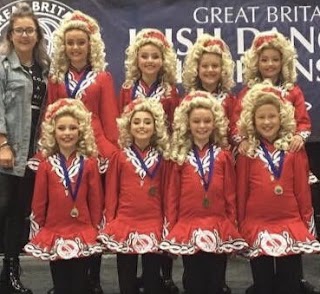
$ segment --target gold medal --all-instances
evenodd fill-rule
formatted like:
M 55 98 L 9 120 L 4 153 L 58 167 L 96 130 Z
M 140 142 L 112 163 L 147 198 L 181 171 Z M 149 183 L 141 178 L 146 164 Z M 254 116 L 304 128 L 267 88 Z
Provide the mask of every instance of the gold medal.
M 70 216 L 73 218 L 77 218 L 79 216 L 79 212 L 77 208 L 75 207 L 73 207 L 70 213 Z
M 206 195 L 203 199 L 203 200 L 202 204 L 204 208 L 208 208 L 210 203 L 208 198 L 207 197 Z
M 277 195 L 282 195 L 283 193 L 283 189 L 281 185 L 276 185 L 274 189 L 274 193 Z
M 149 196 L 155 196 L 157 193 L 157 188 L 155 186 L 151 186 L 148 191 Z

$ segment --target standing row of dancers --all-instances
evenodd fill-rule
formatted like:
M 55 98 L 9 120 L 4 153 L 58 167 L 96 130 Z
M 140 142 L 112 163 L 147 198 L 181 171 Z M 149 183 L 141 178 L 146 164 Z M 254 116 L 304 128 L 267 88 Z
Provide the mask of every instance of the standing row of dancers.
M 27 4 L 22 3 L 12 15 L 7 34 L 8 48 L 0 66 L 1 88 L 0 110 L 4 120 L 0 120 L 0 178 L 2 189 L 1 219 L 6 219 L 4 264 L 1 275 L 0 286 L 9 293 L 33 293 L 23 286 L 19 277 L 19 243 L 23 214 L 20 197 L 27 194 L 25 201 L 32 201 L 30 240 L 24 247 L 24 251 L 49 262 L 54 286 L 50 292 L 58 294 L 83 293 L 103 293 L 100 283 L 101 253 L 116 252 L 120 293 L 129 294 L 138 292 L 137 259 L 141 254 L 143 271 L 141 279 L 146 294 L 177 293 L 178 289 L 172 281 L 172 256 L 182 256 L 184 267 L 183 283 L 187 293 L 231 293 L 225 282 L 227 256 L 233 253 L 250 257 L 254 286 L 247 290 L 258 294 L 271 292 L 297 294 L 307 290 L 300 285 L 303 278 L 301 255 L 320 252 L 320 245 L 316 237 L 308 178 L 309 170 L 304 144 L 312 129 L 302 91 L 296 83 L 296 53 L 294 47 L 281 33 L 270 31 L 257 34 L 243 59 L 245 86 L 237 97 L 232 94 L 234 65 L 229 48 L 223 39 L 206 34 L 200 36 L 189 50 L 183 68 L 183 85 L 187 93 L 183 98 L 176 89 L 176 55 L 172 44 L 158 29 L 142 29 L 126 50 L 125 79 L 117 101 L 111 75 L 106 69 L 105 50 L 98 23 L 91 17 L 76 10 L 63 20 L 54 35 L 54 51 L 50 68 L 43 50 L 43 35 L 37 20 Z M 40 133 L 39 152 L 34 149 Z M 13 223 L 17 229 L 13 237 L 10 228 Z M 17 87 L 16 79 L 28 81 Z M 16 189 L 23 182 L 25 191 Z

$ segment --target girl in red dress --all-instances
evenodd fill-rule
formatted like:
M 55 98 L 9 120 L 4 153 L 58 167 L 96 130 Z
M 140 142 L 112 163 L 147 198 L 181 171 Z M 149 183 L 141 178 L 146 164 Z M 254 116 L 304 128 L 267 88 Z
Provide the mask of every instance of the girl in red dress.
M 105 71 L 107 64 L 105 60 L 105 45 L 102 39 L 99 25 L 95 19 L 77 10 L 64 18 L 54 35 L 54 52 L 51 67 L 48 88 L 48 104 L 52 103 L 61 98 L 68 97 L 81 100 L 92 114 L 92 125 L 101 163 L 101 172 L 105 172 L 108 162 L 116 148 L 118 136 L 116 123 L 116 119 L 119 115 L 118 104 L 115 94 L 112 76 L 109 71 Z M 98 294 L 103 293 L 100 283 L 100 276 L 101 256 L 91 256 L 90 263 L 90 282 L 93 293 Z
M 125 106 L 138 97 L 153 97 L 160 100 L 170 123 L 172 122 L 174 110 L 180 101 L 176 86 L 176 75 L 177 59 L 172 43 L 170 43 L 162 32 L 156 29 L 147 28 L 140 31 L 131 45 L 126 49 L 125 72 L 125 81 L 122 86 L 119 99 L 119 106 L 120 112 L 123 111 Z
M 175 255 L 182 255 L 184 263 L 186 292 L 189 294 L 208 293 L 220 293 L 224 283 L 226 255 L 244 248 L 246 244 L 237 231 L 236 222 L 235 176 L 232 157 L 230 151 L 219 148 L 222 139 L 226 136 L 228 123 L 221 105 L 210 93 L 202 91 L 196 91 L 185 97 L 180 105 L 176 110 L 174 118 L 174 126 L 171 151 L 171 157 L 174 163 L 170 177 L 165 204 L 165 210 L 166 220 L 165 225 L 166 231 L 165 238 L 159 247 Z
M 80 100 L 68 99 L 61 99 L 49 106 L 42 127 L 42 135 L 40 141 L 40 148 L 45 159 L 40 164 L 37 172 L 32 205 L 30 242 L 24 247 L 25 251 L 42 260 L 50 261 L 50 268 L 56 294 L 72 293 L 71 294 L 88 293 L 87 285 L 88 257 L 94 254 L 102 252 L 102 248 L 96 240 L 98 233 L 98 227 L 102 220 L 103 194 L 96 156 L 97 151 L 91 126 L 91 115 Z
M 177 60 L 175 51 L 172 43 L 168 41 L 164 34 L 159 30 L 151 28 L 147 28 L 139 31 L 131 45 L 126 49 L 125 72 L 125 80 L 120 91 L 119 104 L 119 109 L 121 113 L 124 109 L 124 107 L 138 97 L 153 97 L 161 102 L 165 111 L 169 125 L 169 131 L 171 131 L 171 125 L 175 108 L 179 105 L 180 99 L 176 86 L 176 76 Z M 174 294 L 178 293 L 178 289 L 173 282 L 172 277 L 172 259 L 165 255 L 162 256 L 162 274 L 164 286 L 167 290 L 168 294 Z
M 237 200 L 239 231 L 250 246 L 245 253 L 250 259 L 254 283 L 254 293 L 259 294 L 269 293 L 294 294 L 301 293 L 300 285 L 301 271 L 300 267 L 301 255 L 320 251 L 320 244 L 315 238 L 315 228 L 308 176 L 308 160 L 304 149 L 294 152 L 289 152 L 295 133 L 294 109 L 290 103 L 282 98 L 282 94 L 278 88 L 269 83 L 264 83 L 253 86 L 243 99 L 243 109 L 239 123 L 239 129 L 248 139 L 248 148 L 246 154 L 238 156 L 236 164 L 237 172 Z
M 143 280 L 146 293 L 160 294 L 160 256 L 158 247 L 162 237 L 163 229 L 163 199 L 166 186 L 165 181 L 167 177 L 165 160 L 169 155 L 169 140 L 165 123 L 165 115 L 161 103 L 154 98 L 139 98 L 130 103 L 126 108 L 120 119 L 117 120 L 120 134 L 119 141 L 121 149 L 112 157 L 106 178 L 105 207 L 105 215 L 106 223 L 98 238 L 102 241 L 109 250 L 117 253 L 117 264 L 120 289 L 120 293 L 136 293 L 137 255 L 142 254 L 142 264 L 144 269 Z
M 212 36 L 208 34 L 204 34 L 199 36 L 195 43 L 188 51 L 184 63 L 182 76 L 183 84 L 186 93 L 196 90 L 202 90 L 211 93 L 213 97 L 217 99 L 221 104 L 229 121 L 229 125 L 232 125 L 233 109 L 235 101 L 235 97 L 231 92 L 231 90 L 235 84 L 233 79 L 234 73 L 234 64 L 229 47 L 221 38 Z M 228 130 L 228 136 L 222 140 L 222 146 L 227 147 L 231 141 L 229 137 L 229 128 Z M 225 284 L 221 293 L 230 293 L 230 289 Z M 227 261 L 226 257 L 225 264 L 225 270 L 226 272 Z
M 251 48 L 246 51 L 243 57 L 244 71 L 244 82 L 245 86 L 238 95 L 235 107 L 233 121 L 238 122 L 242 108 L 242 101 L 248 90 L 254 85 L 268 79 L 281 93 L 282 98 L 289 101 L 294 107 L 294 115 L 297 125 L 296 131 L 290 145 L 290 151 L 298 151 L 303 147 L 306 140 L 311 132 L 311 122 L 306 108 L 304 96 L 300 88 L 296 83 L 297 76 L 296 67 L 297 54 L 295 49 L 289 40 L 280 33 L 273 31 L 265 31 L 257 34 L 252 43 Z M 248 142 L 244 135 L 239 133 L 235 124 L 231 131 L 234 141 L 239 143 L 238 151 L 242 154 L 246 153 L 248 146 Z
M 109 158 L 114 150 L 112 143 L 116 146 L 118 137 L 116 119 L 119 115 L 117 101 L 114 90 L 112 75 L 104 69 L 108 65 L 105 61 L 105 47 L 100 32 L 100 28 L 96 20 L 85 14 L 77 10 L 65 17 L 54 35 L 54 52 L 50 72 L 50 77 L 48 87 L 48 105 L 61 98 L 66 97 L 80 99 L 92 114 L 92 125 L 98 148 L 99 155 L 105 158 Z

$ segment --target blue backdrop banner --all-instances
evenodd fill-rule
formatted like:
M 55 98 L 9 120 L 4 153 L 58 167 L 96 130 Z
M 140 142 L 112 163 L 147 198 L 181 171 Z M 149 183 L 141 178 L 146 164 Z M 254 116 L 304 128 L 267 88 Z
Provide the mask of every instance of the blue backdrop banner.
M 240 59 L 243 53 L 250 45 L 253 38 L 257 32 L 271 29 L 276 30 L 288 36 L 298 51 L 298 82 L 304 92 L 309 113 L 312 119 L 312 134 L 309 141 L 320 141 L 320 95 L 319 91 L 320 73 L 320 5 L 319 1 L 289 0 L 272 0 L 266 1 L 260 0 L 248 1 L 228 0 L 201 1 L 189 0 L 134 0 L 91 0 L 53 1 L 29 1 L 38 15 L 45 30 L 49 50 L 52 51 L 52 33 L 64 16 L 74 9 L 78 9 L 96 18 L 100 24 L 107 51 L 108 69 L 113 75 L 118 92 L 124 77 L 124 65 L 125 49 L 133 39 L 137 31 L 146 27 L 154 27 L 163 31 L 174 44 L 178 55 L 178 80 L 181 81 L 181 69 L 184 58 L 188 49 L 199 35 L 204 32 L 222 37 L 230 46 L 236 65 L 236 73 L 235 77 L 237 84 L 235 93 L 241 88 L 242 76 Z M 0 1 L 0 32 L 2 36 L 11 13 L 18 1 Z

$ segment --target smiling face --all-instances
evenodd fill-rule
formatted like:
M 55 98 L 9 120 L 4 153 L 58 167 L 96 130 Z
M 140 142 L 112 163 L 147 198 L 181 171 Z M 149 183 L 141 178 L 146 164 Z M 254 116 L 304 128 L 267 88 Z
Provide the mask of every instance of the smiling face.
M 130 132 L 133 137 L 134 142 L 139 148 L 143 150 L 145 148 L 149 145 L 150 145 L 152 135 L 155 133 L 155 126 L 154 119 L 151 113 L 147 111 L 136 111 L 133 115 L 130 122 Z
M 70 115 L 64 115 L 62 116 L 57 118 L 55 122 L 55 138 L 57 143 L 59 147 L 60 152 L 67 157 L 73 152 L 77 149 L 76 148 L 79 138 L 79 123 L 77 119 Z
M 38 35 L 36 29 L 36 25 L 34 21 L 31 17 L 19 17 L 14 20 L 11 34 L 10 39 L 12 42 L 15 50 L 20 58 L 25 56 L 27 57 L 31 55 L 36 44 L 38 40 Z
M 198 76 L 201 82 L 202 87 L 206 90 L 210 92 L 212 92 L 216 91 L 218 85 L 221 79 L 222 69 L 222 58 L 218 54 L 210 53 L 203 53 L 199 61 L 198 68 Z
M 258 63 L 258 69 L 260 74 L 263 79 L 267 79 L 265 78 L 271 79 L 274 84 L 278 81 L 280 76 L 282 65 L 282 60 L 281 53 L 277 49 L 267 48 L 262 50 L 259 56 Z
M 202 148 L 205 145 L 210 142 L 209 141 L 210 137 L 213 132 L 215 128 L 214 119 L 213 114 L 211 110 L 206 108 L 196 108 L 192 109 L 189 115 L 189 126 L 191 134 L 193 138 L 193 141 L 197 146 Z
M 81 30 L 77 29 L 73 29 L 68 31 L 65 33 L 65 46 L 66 54 L 68 58 L 70 61 L 71 65 L 78 69 L 82 69 L 88 62 L 89 54 L 89 37 L 87 33 Z
M 280 115 L 278 107 L 273 104 L 269 103 L 270 104 L 265 104 L 258 107 L 255 112 L 254 117 L 254 121 L 257 133 L 263 138 L 270 142 L 271 143 L 275 141 L 277 139 L 279 132 L 281 124 L 280 119 Z
M 163 64 L 163 60 L 161 51 L 158 47 L 152 44 L 147 44 L 142 46 L 141 46 L 138 51 L 138 67 L 141 72 L 142 78 L 145 81 L 154 81 L 156 80 L 161 69 Z

